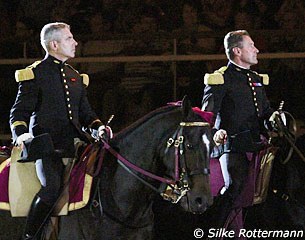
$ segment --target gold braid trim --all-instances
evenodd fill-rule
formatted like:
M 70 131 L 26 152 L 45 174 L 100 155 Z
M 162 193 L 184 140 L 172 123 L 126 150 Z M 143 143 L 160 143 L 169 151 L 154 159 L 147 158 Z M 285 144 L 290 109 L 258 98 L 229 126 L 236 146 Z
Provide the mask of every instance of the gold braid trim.
M 210 125 L 209 123 L 203 122 L 180 122 L 180 126 L 187 127 L 209 127 Z
M 11 126 L 13 128 L 14 128 L 18 126 L 22 125 L 26 127 L 27 127 L 27 123 L 23 121 L 16 121 L 12 123 Z

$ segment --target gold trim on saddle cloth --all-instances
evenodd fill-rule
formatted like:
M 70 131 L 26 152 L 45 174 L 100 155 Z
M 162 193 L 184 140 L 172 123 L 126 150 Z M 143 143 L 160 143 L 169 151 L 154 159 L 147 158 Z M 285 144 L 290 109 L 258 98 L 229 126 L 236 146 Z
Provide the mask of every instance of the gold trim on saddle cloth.
M 10 210 L 10 206 L 9 203 L 4 202 L 0 202 L 0 208 L 1 210 L 5 210 L 9 211 Z
M 0 202 L 0 209 L 3 210 L 10 210 L 10 206 L 9 203 L 5 202 Z M 4 170 L 8 163 L 9 165 L 10 161 L 10 158 L 7 159 L 0 164 L 0 173 Z
M 0 174 L 2 172 L 6 165 L 10 162 L 10 158 L 7 159 L 0 164 Z
M 85 174 L 84 186 L 83 193 L 83 197 L 82 201 L 74 203 L 69 203 L 69 207 L 68 210 L 71 211 L 75 210 L 80 209 L 86 206 L 88 202 L 90 197 L 90 193 L 93 177 L 88 174 Z

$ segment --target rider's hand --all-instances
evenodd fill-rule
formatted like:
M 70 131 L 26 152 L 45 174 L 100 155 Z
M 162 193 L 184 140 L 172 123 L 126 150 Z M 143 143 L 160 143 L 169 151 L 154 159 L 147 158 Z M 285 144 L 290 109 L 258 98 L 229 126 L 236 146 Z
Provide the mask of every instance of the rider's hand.
M 270 117 L 269 120 L 273 129 L 277 129 L 277 125 L 276 118 L 277 118 L 281 119 L 282 123 L 286 126 L 286 118 L 284 113 L 280 113 L 279 111 L 274 111 Z
M 98 138 L 101 139 L 107 140 L 113 138 L 113 134 L 112 129 L 108 126 L 103 125 L 99 127 L 98 130 Z
M 279 116 L 280 113 L 278 111 L 274 111 L 270 117 L 269 120 L 273 127 L 274 126 L 276 125 L 276 120 L 275 120 L 277 116 Z
M 34 138 L 34 136 L 30 133 L 25 133 L 17 137 L 16 142 L 16 143 L 19 147 L 23 142 L 32 138 Z
M 222 144 L 225 144 L 227 137 L 227 132 L 225 130 L 221 129 L 219 130 L 214 134 L 213 139 L 217 147 L 218 146 Z

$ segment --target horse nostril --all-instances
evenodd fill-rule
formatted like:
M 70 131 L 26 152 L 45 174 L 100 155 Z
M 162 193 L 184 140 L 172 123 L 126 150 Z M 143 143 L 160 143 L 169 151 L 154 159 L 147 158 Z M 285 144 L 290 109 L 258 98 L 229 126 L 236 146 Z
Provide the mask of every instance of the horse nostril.
M 195 201 L 198 205 L 202 205 L 202 198 L 198 197 L 195 199 Z

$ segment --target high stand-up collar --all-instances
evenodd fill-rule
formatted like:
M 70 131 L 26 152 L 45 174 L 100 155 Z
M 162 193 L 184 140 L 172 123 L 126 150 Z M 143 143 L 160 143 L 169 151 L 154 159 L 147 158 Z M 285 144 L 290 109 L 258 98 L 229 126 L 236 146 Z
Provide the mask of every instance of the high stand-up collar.
M 64 62 L 63 62 L 60 60 L 56 58 L 51 55 L 46 55 L 44 59 L 45 60 L 51 62 L 53 62 L 60 65 L 64 65 L 66 61 Z
M 229 67 L 227 68 L 232 68 L 236 70 L 237 71 L 247 73 L 253 73 L 255 72 L 250 69 L 245 68 L 237 64 L 232 61 L 229 61 L 227 66 Z

